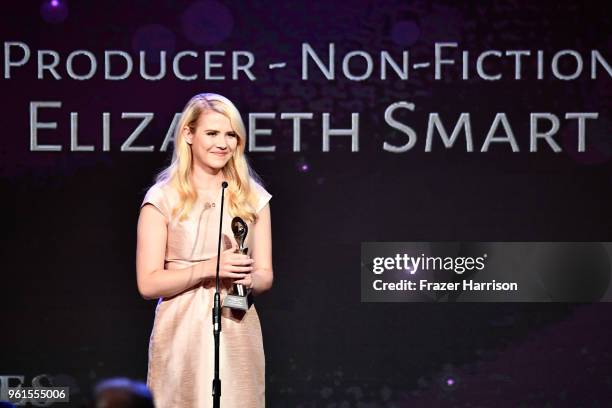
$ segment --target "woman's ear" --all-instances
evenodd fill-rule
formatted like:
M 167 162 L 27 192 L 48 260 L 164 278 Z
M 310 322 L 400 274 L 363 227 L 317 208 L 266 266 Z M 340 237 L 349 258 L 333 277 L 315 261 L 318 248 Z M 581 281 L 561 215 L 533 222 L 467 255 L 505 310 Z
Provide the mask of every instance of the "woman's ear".
M 183 129 L 183 136 L 186 142 L 190 145 L 192 144 L 193 140 L 193 135 L 190 130 L 189 127 L 185 126 Z

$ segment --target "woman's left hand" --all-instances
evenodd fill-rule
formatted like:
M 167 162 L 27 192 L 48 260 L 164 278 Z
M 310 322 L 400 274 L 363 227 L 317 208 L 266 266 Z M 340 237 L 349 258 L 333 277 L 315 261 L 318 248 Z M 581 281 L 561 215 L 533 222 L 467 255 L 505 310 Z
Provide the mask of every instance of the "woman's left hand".
M 253 278 L 253 273 L 248 273 L 250 274 L 246 274 L 244 278 L 236 280 L 232 283 L 237 284 L 241 284 L 247 288 L 249 289 L 253 289 L 253 283 L 254 285 Z

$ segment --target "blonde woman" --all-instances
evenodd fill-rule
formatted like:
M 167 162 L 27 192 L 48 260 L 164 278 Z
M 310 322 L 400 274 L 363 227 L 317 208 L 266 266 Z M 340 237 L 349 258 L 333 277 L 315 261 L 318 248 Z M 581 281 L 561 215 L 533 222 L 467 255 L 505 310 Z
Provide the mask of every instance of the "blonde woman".
M 222 300 L 234 283 L 244 284 L 257 295 L 271 288 L 273 280 L 270 207 L 268 203 L 271 196 L 262 186 L 248 164 L 245 154 L 245 127 L 238 111 L 231 101 L 221 95 L 207 93 L 194 96 L 186 105 L 175 131 L 174 150 L 170 166 L 161 173 L 144 198 L 138 220 L 136 266 L 138 290 L 145 299 L 159 299 L 150 341 L 147 382 L 158 408 L 212 407 L 213 351 L 212 314 L 222 187 L 223 180 L 229 185 L 225 193 L 224 212 L 219 272 L 221 280 Z M 221 407 L 264 407 L 264 382 L 265 359 L 259 318 L 254 304 L 247 312 L 238 313 L 223 307 L 220 353 L 220 375 L 222 383 Z M 239 216 L 249 225 L 245 246 L 249 248 L 249 254 L 235 254 L 237 245 L 229 224 L 234 216 Z

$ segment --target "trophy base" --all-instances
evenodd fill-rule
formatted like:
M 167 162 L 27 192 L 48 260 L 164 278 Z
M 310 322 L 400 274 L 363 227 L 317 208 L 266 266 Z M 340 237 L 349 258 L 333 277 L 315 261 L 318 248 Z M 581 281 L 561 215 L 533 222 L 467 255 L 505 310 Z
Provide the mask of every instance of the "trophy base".
M 225 307 L 237 310 L 247 311 L 253 303 L 253 296 L 250 290 L 248 290 L 246 296 L 237 295 L 235 294 L 228 294 L 224 299 L 222 307 Z

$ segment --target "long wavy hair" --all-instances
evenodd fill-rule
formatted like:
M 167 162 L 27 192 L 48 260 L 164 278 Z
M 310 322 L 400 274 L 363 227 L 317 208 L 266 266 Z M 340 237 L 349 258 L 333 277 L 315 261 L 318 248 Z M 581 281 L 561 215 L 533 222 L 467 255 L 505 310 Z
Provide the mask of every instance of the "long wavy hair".
M 198 197 L 197 191 L 193 185 L 191 179 L 194 162 L 191 147 L 183 136 L 183 130 L 185 126 L 189 127 L 191 133 L 195 133 L 200 115 L 205 112 L 212 111 L 222 114 L 228 118 L 234 132 L 238 135 L 237 146 L 232 156 L 222 170 L 223 174 L 229 185 L 226 191 L 229 203 L 229 211 L 232 216 L 238 216 L 249 222 L 254 222 L 257 218 L 255 211 L 257 200 L 256 193 L 250 183 L 250 177 L 261 185 L 261 180 L 249 164 L 245 154 L 246 130 L 239 112 L 233 103 L 222 95 L 211 93 L 201 93 L 191 98 L 184 108 L 177 126 L 174 131 L 174 148 L 170 165 L 158 174 L 156 181 L 161 184 L 170 184 L 178 193 L 179 198 L 178 205 L 172 209 L 172 217 L 176 216 L 181 220 L 186 219 Z

